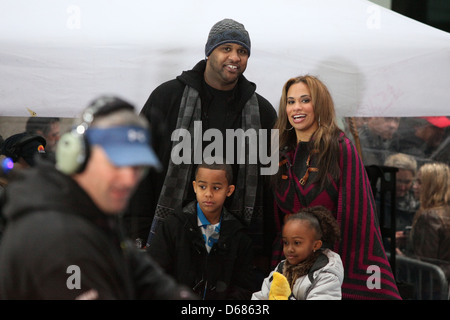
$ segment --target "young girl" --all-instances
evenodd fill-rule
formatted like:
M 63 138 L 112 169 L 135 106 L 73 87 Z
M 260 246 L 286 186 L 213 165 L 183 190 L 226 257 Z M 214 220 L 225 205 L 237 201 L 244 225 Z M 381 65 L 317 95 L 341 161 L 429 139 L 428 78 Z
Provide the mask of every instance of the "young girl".
M 261 290 L 252 295 L 253 300 L 268 300 L 272 292 L 276 290 L 280 292 L 280 288 L 274 288 L 274 286 L 289 288 L 285 290 L 284 299 L 295 300 L 321 300 L 342 299 L 341 287 L 344 276 L 343 264 L 338 254 L 324 247 L 332 247 L 340 238 L 340 230 L 337 222 L 329 210 L 322 206 L 304 208 L 297 213 L 288 216 L 284 225 L 282 234 L 283 244 L 283 251 L 286 259 L 280 262 L 276 268 L 263 282 Z M 280 277 L 280 273 L 285 277 Z M 276 281 L 273 280 L 276 275 Z

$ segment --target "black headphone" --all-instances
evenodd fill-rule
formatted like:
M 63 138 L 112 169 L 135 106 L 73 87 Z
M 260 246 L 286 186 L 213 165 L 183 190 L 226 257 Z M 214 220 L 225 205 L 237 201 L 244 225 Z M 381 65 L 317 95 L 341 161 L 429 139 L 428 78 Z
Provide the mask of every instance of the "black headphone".
M 5 155 L 12 159 L 14 163 L 18 161 L 21 156 L 22 147 L 28 143 L 35 140 L 40 141 L 44 148 L 46 144 L 46 140 L 42 136 L 34 134 L 29 134 L 25 135 L 16 142 L 14 143 L 10 146 L 5 148 Z
M 74 126 L 70 132 L 63 134 L 58 142 L 55 153 L 56 163 L 56 168 L 60 171 L 68 175 L 82 172 L 85 168 L 89 158 L 90 152 L 90 147 L 87 139 L 85 133 L 89 128 L 96 116 L 103 116 L 121 110 L 135 110 L 134 106 L 119 98 L 112 96 L 101 96 L 93 101 L 85 110 L 78 121 L 80 123 Z

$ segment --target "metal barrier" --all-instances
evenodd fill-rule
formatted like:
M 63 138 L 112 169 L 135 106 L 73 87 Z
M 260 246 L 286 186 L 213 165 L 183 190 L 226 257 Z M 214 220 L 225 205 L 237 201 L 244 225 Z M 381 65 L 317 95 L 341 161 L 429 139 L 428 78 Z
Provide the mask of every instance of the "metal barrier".
M 404 282 L 413 285 L 414 291 L 411 297 L 405 297 L 405 299 L 420 300 L 450 300 L 449 286 L 448 281 L 442 269 L 437 265 L 420 260 L 404 256 L 396 255 L 396 278 L 397 282 Z

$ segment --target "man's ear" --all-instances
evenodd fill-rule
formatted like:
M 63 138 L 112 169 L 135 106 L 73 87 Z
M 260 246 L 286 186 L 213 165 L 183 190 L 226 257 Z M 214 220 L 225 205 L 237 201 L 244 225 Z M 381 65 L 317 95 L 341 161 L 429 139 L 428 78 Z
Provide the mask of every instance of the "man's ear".
M 195 180 L 192 182 L 193 184 L 194 193 L 196 193 L 196 181 Z
M 235 185 L 229 185 L 228 188 L 227 197 L 230 197 L 233 193 L 235 190 Z

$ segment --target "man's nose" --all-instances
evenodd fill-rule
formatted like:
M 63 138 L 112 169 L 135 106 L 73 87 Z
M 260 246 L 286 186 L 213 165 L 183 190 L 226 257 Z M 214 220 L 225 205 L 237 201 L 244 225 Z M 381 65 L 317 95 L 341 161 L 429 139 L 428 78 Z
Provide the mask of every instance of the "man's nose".
M 240 60 L 240 56 L 237 50 L 234 49 L 229 52 L 229 56 L 230 60 L 235 61 L 236 61 Z

